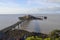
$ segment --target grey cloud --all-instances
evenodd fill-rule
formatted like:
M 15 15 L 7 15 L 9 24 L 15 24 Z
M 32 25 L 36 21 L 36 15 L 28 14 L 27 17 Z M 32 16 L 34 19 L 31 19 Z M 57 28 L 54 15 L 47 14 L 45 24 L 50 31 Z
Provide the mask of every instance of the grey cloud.
M 60 2 L 60 0 L 48 0 L 51 2 Z
M 60 13 L 59 10 L 60 12 L 60 7 L 53 7 L 55 8 L 50 8 L 40 9 L 38 8 L 36 13 Z

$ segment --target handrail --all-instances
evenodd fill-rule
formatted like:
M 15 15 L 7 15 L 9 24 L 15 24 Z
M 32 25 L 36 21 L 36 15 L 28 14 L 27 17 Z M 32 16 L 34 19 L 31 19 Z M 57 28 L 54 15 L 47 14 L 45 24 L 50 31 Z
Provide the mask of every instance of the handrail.
M 13 28 L 14 28 L 18 25 L 25 21 L 24 19 L 23 21 L 19 21 L 16 23 L 8 27 L 1 30 L 0 29 L 1 32 L 5 32 L 12 29 Z

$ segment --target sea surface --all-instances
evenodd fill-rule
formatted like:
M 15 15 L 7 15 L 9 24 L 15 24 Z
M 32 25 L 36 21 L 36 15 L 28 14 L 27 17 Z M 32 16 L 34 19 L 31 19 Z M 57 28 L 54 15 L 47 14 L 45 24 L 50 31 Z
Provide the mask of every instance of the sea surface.
M 60 14 L 30 14 L 36 17 L 45 16 L 47 16 L 47 20 L 43 19 L 45 20 L 31 20 L 28 24 L 27 26 L 29 27 L 26 27 L 26 30 L 32 32 L 40 32 L 48 34 L 49 33 L 53 30 L 58 29 L 60 29 Z M 18 17 L 21 17 L 27 14 L 0 14 L 0 30 L 1 30 L 17 22 L 18 21 L 19 21 Z

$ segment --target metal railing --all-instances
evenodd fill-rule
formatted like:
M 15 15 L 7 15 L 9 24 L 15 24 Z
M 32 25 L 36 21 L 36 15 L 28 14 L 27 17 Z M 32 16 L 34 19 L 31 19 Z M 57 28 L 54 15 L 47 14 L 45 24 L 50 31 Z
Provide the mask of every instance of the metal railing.
M 16 28 L 15 27 L 20 25 L 18 24 L 20 24 L 26 20 L 21 20 L 23 21 L 19 21 L 12 25 L 7 27 L 8 28 L 5 28 L 1 30 L 0 31 L 2 32 L 6 32 L 12 29 L 12 28 Z

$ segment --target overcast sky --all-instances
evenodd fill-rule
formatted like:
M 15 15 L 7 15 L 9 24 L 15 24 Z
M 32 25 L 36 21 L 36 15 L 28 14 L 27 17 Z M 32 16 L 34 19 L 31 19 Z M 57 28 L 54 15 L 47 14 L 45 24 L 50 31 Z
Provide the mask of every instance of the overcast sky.
M 60 0 L 0 0 L 0 13 L 6 14 L 9 13 L 11 14 L 14 13 L 12 14 L 21 13 L 19 14 L 23 13 L 27 13 L 25 14 L 32 13 L 60 13 Z

